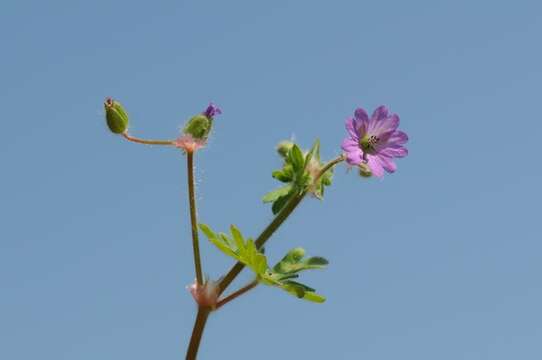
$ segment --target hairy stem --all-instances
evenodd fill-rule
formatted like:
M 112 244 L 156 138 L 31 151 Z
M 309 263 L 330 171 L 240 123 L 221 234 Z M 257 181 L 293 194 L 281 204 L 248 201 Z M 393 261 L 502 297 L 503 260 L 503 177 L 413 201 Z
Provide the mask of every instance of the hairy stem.
M 207 320 L 210 313 L 210 308 L 199 307 L 197 313 L 195 322 L 189 345 L 186 356 L 186 360 L 192 360 L 196 359 L 196 358 L 200 343 Z
M 132 142 L 143 144 L 152 145 L 174 145 L 175 142 L 170 140 L 147 140 L 134 137 L 130 135 L 126 132 L 122 133 L 122 135 L 124 138 Z
M 197 285 L 203 285 L 203 279 L 201 262 L 199 246 L 199 240 L 197 223 L 197 214 L 195 196 L 194 164 L 194 152 L 187 152 L 187 161 L 188 183 L 189 198 L 190 216 L 191 221 L 192 243 L 194 256 L 194 260 L 196 279 Z
M 218 309 L 227 303 L 242 295 L 250 290 L 254 288 L 258 285 L 258 282 L 259 281 L 255 280 L 253 281 L 234 292 L 222 299 L 222 300 L 218 301 L 216 309 Z

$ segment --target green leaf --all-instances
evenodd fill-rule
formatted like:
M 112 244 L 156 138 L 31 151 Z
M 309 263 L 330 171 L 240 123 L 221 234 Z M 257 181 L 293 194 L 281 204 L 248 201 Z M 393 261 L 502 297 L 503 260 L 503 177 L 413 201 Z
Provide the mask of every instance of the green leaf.
M 296 248 L 289 251 L 285 257 L 278 263 L 274 266 L 273 270 L 278 273 L 283 274 L 290 274 L 295 273 L 306 270 L 315 269 L 321 269 L 328 265 L 328 261 L 322 257 L 313 257 L 304 259 L 305 252 L 303 248 Z
M 257 249 L 253 240 L 249 238 L 245 241 L 239 229 L 232 224 L 230 228 L 232 237 L 222 233 L 217 234 L 211 230 L 206 224 L 200 224 L 199 226 L 202 231 L 208 237 L 209 241 L 225 254 L 242 263 L 254 271 L 258 277 L 265 275 L 265 274 L 268 269 L 267 258 Z
M 238 249 L 236 245 L 232 239 L 225 234 L 223 233 L 219 233 L 219 237 L 225 245 L 226 244 L 233 252 L 237 252 Z
M 293 185 L 289 184 L 274 190 L 266 194 L 262 199 L 264 203 L 274 202 L 280 198 L 287 195 L 291 190 Z
M 236 248 L 239 249 L 244 248 L 244 240 L 239 230 L 235 225 L 231 225 L 230 228 L 232 235 L 236 245 Z
M 280 288 L 292 295 L 304 300 L 319 303 L 325 302 L 325 297 L 316 293 L 314 289 L 304 284 L 291 280 L 299 277 L 298 272 L 310 269 L 319 269 L 324 267 L 329 262 L 321 257 L 315 257 L 305 258 L 305 250 L 301 248 L 295 248 L 289 251 L 279 263 L 274 266 L 273 270 L 269 269 L 267 258 L 256 246 L 252 239 L 244 239 L 239 229 L 233 225 L 230 226 L 231 237 L 226 234 L 222 233 L 217 234 L 208 226 L 204 224 L 199 224 L 200 229 L 217 248 L 225 254 L 244 264 L 254 272 L 258 281 L 266 285 Z
M 211 238 L 215 238 L 216 236 L 216 234 L 212 231 L 208 225 L 201 223 L 199 223 L 199 227 L 202 232 L 210 239 Z
M 283 289 L 289 293 L 301 299 L 318 303 L 322 303 L 327 299 L 323 296 L 318 294 L 311 288 L 303 284 L 291 281 L 287 281 L 283 286 Z
M 268 285 L 276 286 L 301 299 L 314 302 L 320 303 L 325 301 L 325 297 L 314 292 L 316 290 L 304 284 L 291 280 L 299 277 L 299 272 L 312 269 L 322 269 L 329 263 L 324 257 L 313 257 L 305 258 L 305 250 L 299 247 L 291 250 L 284 256 L 282 260 L 273 267 L 273 271 L 266 272 L 265 279 Z
M 210 241 L 225 254 L 229 256 L 235 257 L 236 255 L 235 251 L 230 247 L 227 241 L 224 241 L 222 237 L 221 236 L 219 237 L 215 237 L 209 238 Z
M 322 303 L 326 301 L 326 298 L 323 296 L 314 292 L 305 292 L 304 297 L 303 295 L 303 300 L 305 300 L 317 303 Z
M 280 211 L 286 204 L 290 199 L 293 195 L 294 193 L 293 191 L 288 194 L 279 198 L 273 203 L 272 207 L 272 211 L 274 215 L 278 214 Z
M 287 173 L 285 170 L 276 170 L 272 172 L 272 177 L 282 182 L 286 182 L 287 183 L 292 181 L 293 179 L 293 178 L 292 174 Z
M 290 150 L 288 154 L 288 158 L 293 167 L 294 171 L 298 173 L 303 170 L 304 166 L 304 157 L 302 152 L 299 147 L 295 143 L 292 148 Z
M 312 269 L 321 268 L 322 268 L 328 265 L 329 264 L 328 260 L 322 257 L 316 256 L 318 257 L 312 257 L 306 260 L 306 263 L 310 266 L 314 266 L 310 268 L 314 268 Z M 319 267 L 314 267 L 316 266 L 318 266 Z

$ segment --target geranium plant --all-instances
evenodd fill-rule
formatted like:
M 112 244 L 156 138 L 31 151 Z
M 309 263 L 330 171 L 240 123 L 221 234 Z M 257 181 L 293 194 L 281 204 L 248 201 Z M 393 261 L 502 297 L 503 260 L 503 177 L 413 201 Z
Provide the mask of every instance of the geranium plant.
M 188 196 L 195 275 L 195 281 L 188 288 L 197 305 L 197 315 L 186 355 L 186 359 L 195 359 L 209 314 L 220 309 L 226 304 L 261 284 L 277 288 L 302 300 L 322 304 L 327 298 L 299 280 L 303 271 L 325 268 L 329 264 L 325 258 L 318 256 L 308 257 L 302 247 L 293 248 L 277 264 L 271 265 L 262 248 L 307 195 L 319 199 L 323 198 L 325 188 L 331 185 L 335 166 L 345 161 L 350 168 L 356 168 L 362 177 L 382 177 L 386 172 L 392 173 L 397 169 L 394 159 L 406 156 L 408 152 L 405 146 L 409 137 L 403 132 L 398 130 L 399 118 L 384 106 L 377 107 L 370 118 L 364 109 L 359 108 L 346 121 L 347 136 L 341 146 L 343 151 L 339 156 L 328 161 L 322 161 L 320 157 L 320 142 L 316 140 L 310 149 L 304 151 L 299 145 L 291 141 L 282 141 L 276 149 L 283 162 L 282 167 L 272 172 L 272 177 L 281 182 L 281 186 L 263 196 L 263 202 L 270 203 L 274 218 L 266 228 L 255 238 L 247 237 L 233 224 L 227 233 L 217 232 L 209 225 L 198 222 L 195 190 L 194 167 L 195 154 L 206 146 L 215 118 L 222 113 L 221 109 L 212 103 L 202 112 L 189 119 L 178 138 L 170 140 L 150 140 L 134 137 L 129 132 L 129 118 L 125 108 L 117 101 L 109 98 L 104 102 L 106 122 L 110 131 L 129 141 L 141 144 L 169 146 L 186 155 Z M 218 250 L 235 260 L 235 265 L 216 281 L 204 276 L 199 244 L 201 232 Z M 247 267 L 254 275 L 254 279 L 244 286 L 227 294 L 225 292 L 240 272 Z

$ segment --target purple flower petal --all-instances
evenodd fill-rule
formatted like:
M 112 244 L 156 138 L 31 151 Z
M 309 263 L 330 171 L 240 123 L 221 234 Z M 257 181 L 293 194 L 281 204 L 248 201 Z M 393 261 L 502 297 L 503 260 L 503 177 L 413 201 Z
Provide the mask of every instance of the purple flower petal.
M 357 108 L 354 113 L 355 117 L 359 120 L 361 121 L 368 122 L 369 120 L 369 118 L 367 112 L 362 108 Z
M 374 135 L 384 140 L 390 137 L 396 130 L 399 125 L 400 120 L 398 115 L 392 113 L 392 115 L 379 121 L 375 122 L 371 122 L 367 132 L 371 135 Z
M 341 147 L 344 151 L 349 152 L 355 151 L 359 150 L 359 143 L 354 140 L 350 138 L 347 138 L 343 140 Z
M 408 149 L 405 148 L 401 146 L 396 146 L 398 147 L 393 146 L 395 147 L 388 147 L 383 150 L 379 153 L 387 157 L 395 157 L 400 158 L 404 157 L 408 155 Z
M 378 159 L 383 168 L 389 173 L 391 173 L 395 172 L 397 168 L 396 165 L 392 159 L 385 156 L 378 156 Z
M 407 143 L 408 141 L 408 135 L 405 133 L 401 131 L 397 130 L 392 134 L 388 140 L 388 144 L 392 146 L 397 145 L 403 145 Z
M 354 141 L 359 141 L 359 137 L 358 133 L 356 129 L 356 126 L 354 118 L 348 118 L 345 123 L 346 128 L 348 133 Z
M 351 151 L 347 152 L 346 155 L 346 160 L 348 164 L 353 165 L 359 165 L 362 161 L 362 152 L 358 147 L 358 149 Z
M 367 164 L 371 170 L 372 174 L 378 177 L 382 177 L 384 174 L 384 170 L 377 156 L 369 155 L 368 156 L 368 162 Z
M 355 114 L 355 119 L 356 129 L 360 137 L 363 137 L 367 131 L 368 126 L 369 122 L 369 118 L 367 112 L 362 108 L 357 108 L 355 111 L 354 116 Z
M 388 108 L 384 105 L 380 105 L 382 106 L 377 107 L 373 113 L 371 117 L 370 123 L 371 122 L 375 122 L 380 121 L 388 117 L 389 112 Z

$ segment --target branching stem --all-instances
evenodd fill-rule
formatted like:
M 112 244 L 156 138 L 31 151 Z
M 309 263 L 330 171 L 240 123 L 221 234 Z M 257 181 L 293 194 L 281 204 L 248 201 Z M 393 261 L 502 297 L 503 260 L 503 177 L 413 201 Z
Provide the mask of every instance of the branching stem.
M 218 309 L 227 303 L 233 300 L 243 294 L 254 288 L 258 285 L 258 281 L 254 280 L 241 288 L 222 299 L 222 300 L 218 301 L 216 309 Z
M 255 241 L 256 246 L 259 250 L 272 235 L 296 208 L 308 192 L 305 191 L 292 197 L 272 221 L 262 232 Z M 199 307 L 195 323 L 186 358 L 188 360 L 192 360 L 196 357 L 200 342 L 210 310 L 207 308 Z M 243 269 L 246 266 L 238 261 L 224 277 L 219 285 L 219 296 L 225 290 Z M 257 282 L 253 282 L 231 294 L 217 303 L 217 309 L 230 301 L 245 293 L 257 285 Z M 339 163 L 345 160 L 345 156 L 342 155 L 330 161 L 323 167 L 313 181 L 318 181 L 323 174 Z M 194 230 L 194 221 L 193 223 L 193 232 Z M 195 207 L 190 206 L 195 210 Z
M 126 132 L 125 132 L 121 134 L 125 139 L 135 143 L 151 145 L 167 145 L 171 146 L 175 144 L 175 142 L 170 140 L 149 140 L 137 138 L 130 135 Z

